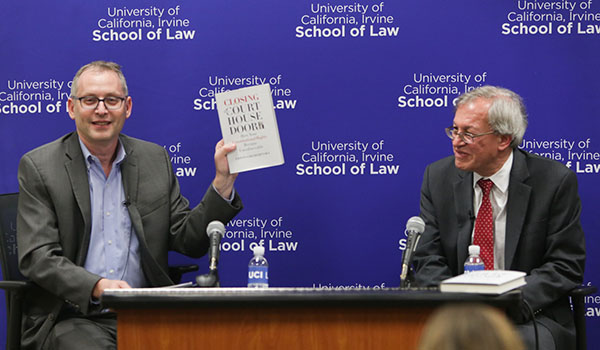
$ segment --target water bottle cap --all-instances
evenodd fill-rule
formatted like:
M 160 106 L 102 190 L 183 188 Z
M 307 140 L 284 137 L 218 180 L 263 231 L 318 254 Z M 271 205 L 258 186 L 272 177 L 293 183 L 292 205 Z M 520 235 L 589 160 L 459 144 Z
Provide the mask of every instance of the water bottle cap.
M 477 245 L 470 245 L 468 249 L 469 253 L 469 255 L 479 255 L 480 253 L 480 247 Z
M 260 246 L 258 245 L 253 248 L 253 252 L 255 256 L 264 256 L 265 249 L 264 246 Z

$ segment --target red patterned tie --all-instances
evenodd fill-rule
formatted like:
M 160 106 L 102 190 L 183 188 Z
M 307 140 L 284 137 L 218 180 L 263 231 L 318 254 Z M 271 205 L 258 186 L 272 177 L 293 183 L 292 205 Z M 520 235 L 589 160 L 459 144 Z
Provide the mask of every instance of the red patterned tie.
M 482 202 L 478 212 L 475 224 L 475 229 L 474 233 L 473 244 L 480 246 L 480 254 L 485 266 L 485 270 L 494 270 L 494 226 L 491 203 L 489 197 L 493 182 L 488 179 L 480 179 L 477 183 L 481 188 L 483 193 Z

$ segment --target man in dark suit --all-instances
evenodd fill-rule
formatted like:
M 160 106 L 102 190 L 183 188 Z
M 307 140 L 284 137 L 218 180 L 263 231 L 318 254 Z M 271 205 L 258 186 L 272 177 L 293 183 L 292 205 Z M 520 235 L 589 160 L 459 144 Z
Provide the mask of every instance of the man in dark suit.
M 527 126 L 526 112 L 521 97 L 509 90 L 485 85 L 459 97 L 453 123 L 446 131 L 452 142 L 454 155 L 430 164 L 425 171 L 421 192 L 420 208 L 426 227 L 416 251 L 414 262 L 416 284 L 429 286 L 436 285 L 444 279 L 463 273 L 464 263 L 468 255 L 468 246 L 473 244 L 477 223 L 480 206 L 485 196 L 478 182 L 482 179 L 492 181 L 489 199 L 492 215 L 490 219 L 491 240 L 489 245 L 492 255 L 485 269 L 521 270 L 527 273 L 523 296 L 535 313 L 540 335 L 540 349 L 573 349 L 575 345 L 574 328 L 567 292 L 582 283 L 585 259 L 585 243 L 580 221 L 581 203 L 578 195 L 576 175 L 558 162 L 531 154 L 518 149 Z M 532 347 L 534 339 L 531 319 L 524 307 L 522 312 L 514 317 L 525 340 Z
M 101 349 L 116 348 L 116 316 L 104 309 L 98 300 L 105 289 L 166 286 L 173 283 L 167 274 L 168 250 L 174 250 L 193 257 L 205 255 L 209 244 L 205 226 L 212 220 L 228 222 L 243 206 L 232 188 L 237 174 L 230 174 L 226 154 L 236 147 L 218 142 L 215 152 L 216 176 L 200 204 L 191 210 L 187 200 L 182 196 L 167 153 L 163 147 L 120 134 L 125 121 L 131 115 L 132 101 L 120 66 L 111 62 L 97 61 L 82 67 L 75 76 L 68 104 L 69 115 L 75 122 L 77 131 L 27 153 L 21 159 L 18 175 L 20 190 L 17 226 L 20 270 L 36 285 L 24 305 L 24 330 L 22 342 L 24 348 L 42 349 Z

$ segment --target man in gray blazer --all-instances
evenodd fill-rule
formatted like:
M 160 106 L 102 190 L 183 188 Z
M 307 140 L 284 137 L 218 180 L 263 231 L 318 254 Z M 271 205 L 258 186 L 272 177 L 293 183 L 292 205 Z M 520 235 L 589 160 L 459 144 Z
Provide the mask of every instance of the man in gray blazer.
M 120 66 L 112 62 L 96 61 L 81 68 L 75 76 L 68 104 L 69 115 L 75 121 L 76 131 L 29 152 L 22 157 L 18 173 L 20 190 L 17 227 L 20 269 L 35 285 L 25 304 L 22 344 L 24 348 L 41 349 L 103 349 L 116 348 L 116 315 L 103 309 L 99 299 L 105 289 L 166 286 L 173 283 L 168 276 L 168 250 L 174 250 L 192 257 L 200 257 L 206 253 L 209 243 L 205 228 L 212 219 L 227 223 L 242 207 L 241 200 L 232 188 L 237 174 L 230 174 L 226 154 L 236 147 L 218 142 L 215 151 L 216 176 L 200 204 L 191 210 L 187 199 L 182 196 L 167 153 L 163 147 L 121 134 L 125 120 L 131 115 L 132 101 Z
M 523 297 L 535 313 L 540 336 L 540 349 L 571 349 L 575 347 L 574 327 L 567 292 L 582 283 L 585 263 L 585 239 L 580 223 L 581 208 L 576 175 L 559 162 L 531 154 L 518 149 L 527 126 L 527 118 L 525 108 L 520 97 L 510 90 L 485 85 L 459 97 L 452 126 L 445 130 L 452 141 L 454 155 L 430 164 L 425 171 L 421 192 L 420 208 L 426 227 L 415 253 L 414 265 L 416 284 L 429 286 L 436 285 L 444 279 L 463 273 L 464 263 L 468 255 L 468 247 L 473 241 L 475 223 L 482 200 L 482 190 L 477 183 L 480 179 L 490 179 L 493 183 L 489 197 L 493 215 L 492 231 L 493 235 L 493 258 L 488 268 L 525 271 L 527 284 L 523 289 Z M 530 316 L 524 308 L 519 314 L 513 315 L 526 342 L 531 349 L 535 340 Z

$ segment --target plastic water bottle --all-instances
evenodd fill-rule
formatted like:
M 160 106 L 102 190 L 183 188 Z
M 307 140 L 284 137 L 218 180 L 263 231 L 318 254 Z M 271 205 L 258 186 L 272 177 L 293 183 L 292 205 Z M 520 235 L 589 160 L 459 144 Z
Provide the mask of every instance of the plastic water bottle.
M 254 257 L 250 261 L 248 267 L 248 288 L 266 288 L 269 286 L 268 281 L 268 262 L 264 257 L 264 253 L 265 249 L 264 246 L 258 246 L 258 245 L 253 248 Z
M 464 274 L 480 270 L 484 270 L 484 264 L 480 256 L 480 247 L 477 245 L 470 245 L 468 249 L 469 251 L 469 255 L 467 259 L 464 264 Z

